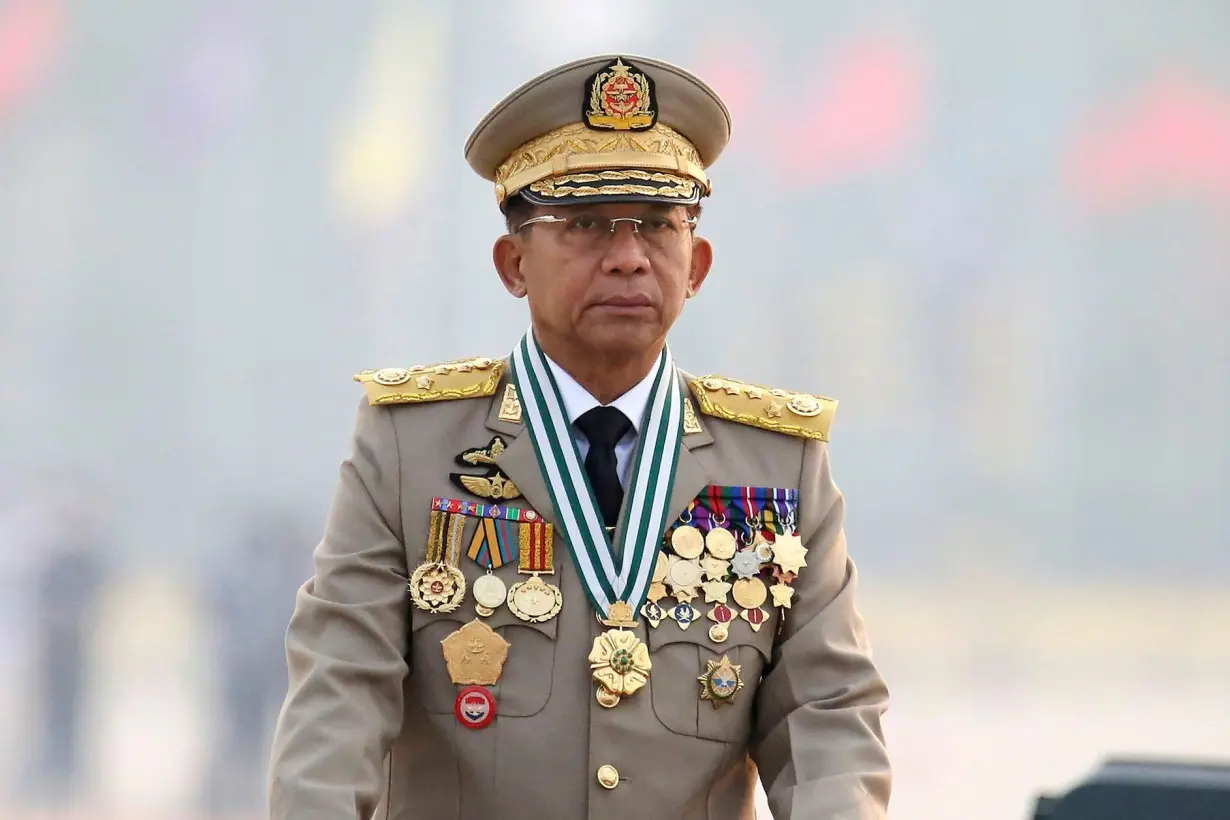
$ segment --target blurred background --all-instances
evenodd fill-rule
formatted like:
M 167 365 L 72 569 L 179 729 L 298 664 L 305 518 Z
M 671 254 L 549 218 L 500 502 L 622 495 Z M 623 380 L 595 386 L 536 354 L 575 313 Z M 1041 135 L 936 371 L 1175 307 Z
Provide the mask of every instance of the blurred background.
M 0 0 L 0 816 L 22 818 L 254 818 L 261 815 L 268 737 L 286 682 L 281 636 L 322 524 L 361 391 L 349 379 L 357 369 L 507 353 L 528 322 L 492 273 L 489 246 L 503 228 L 490 185 L 471 174 L 460 153 L 469 128 L 509 89 L 560 61 L 613 49 L 655 55 L 696 69 L 728 99 L 736 124 L 701 225 L 718 249 L 714 273 L 671 342 L 684 367 L 840 398 L 831 452 L 849 504 L 848 538 L 863 575 L 863 607 L 895 701 L 886 726 L 897 767 L 893 815 L 901 820 L 1027 818 L 1037 791 L 1064 788 L 1111 752 L 1224 758 L 1230 733 L 1230 322 L 1230 5 L 1221 0 L 742 2 L 279 0 Z

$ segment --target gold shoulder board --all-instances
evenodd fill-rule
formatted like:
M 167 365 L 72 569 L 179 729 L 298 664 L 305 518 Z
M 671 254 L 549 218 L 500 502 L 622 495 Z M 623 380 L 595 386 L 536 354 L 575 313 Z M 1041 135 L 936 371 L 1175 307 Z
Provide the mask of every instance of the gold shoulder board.
M 432 365 L 423 365 L 406 368 L 386 368 L 362 371 L 352 378 L 364 386 L 371 405 L 414 403 L 493 396 L 505 367 L 505 362 L 488 358 L 473 358 Z
M 793 436 L 828 441 L 830 428 L 838 402 L 831 398 L 753 385 L 717 376 L 712 375 L 693 379 L 690 385 L 704 414 Z

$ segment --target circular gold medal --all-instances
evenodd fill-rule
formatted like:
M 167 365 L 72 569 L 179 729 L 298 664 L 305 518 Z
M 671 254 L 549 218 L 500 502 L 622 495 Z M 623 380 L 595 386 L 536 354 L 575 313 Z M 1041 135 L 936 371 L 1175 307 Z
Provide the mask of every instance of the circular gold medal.
M 767 599 L 768 591 L 764 583 L 758 577 L 738 579 L 733 586 L 732 596 L 737 604 L 744 609 L 755 609 L 761 606 Z
M 531 623 L 540 623 L 552 619 L 562 609 L 562 595 L 558 588 L 543 581 L 535 574 L 527 580 L 513 585 L 510 589 L 507 600 L 508 609 L 518 618 Z
M 494 610 L 491 609 L 476 603 L 475 610 L 477 615 L 481 617 L 489 617 L 494 614 Z
M 433 563 L 420 565 L 411 576 L 409 587 L 412 600 L 417 607 L 426 611 L 436 613 L 448 613 L 456 610 L 463 601 L 466 588 L 466 579 L 458 568 L 444 564 Z
M 711 640 L 716 643 L 721 643 L 726 641 L 729 637 L 729 628 L 727 624 L 721 623 L 717 623 L 710 627 L 708 633 Z
M 685 525 L 675 529 L 671 537 L 671 542 L 674 552 L 681 557 L 687 559 L 698 558 L 703 552 L 705 545 L 705 541 L 700 531 L 696 527 Z
M 621 697 L 618 693 L 611 692 L 599 685 L 596 694 L 596 698 L 599 705 L 605 708 L 613 708 L 619 704 Z
M 507 589 L 505 583 L 498 577 L 489 573 L 475 580 L 472 593 L 477 604 L 488 610 L 494 610 L 498 608 L 505 602 L 507 595 Z
M 669 583 L 673 589 L 689 589 L 699 586 L 703 577 L 703 573 L 698 563 L 694 560 L 677 560 L 672 562 L 669 568 Z
M 727 529 L 720 527 L 713 527 L 705 537 L 705 546 L 712 557 L 724 560 L 728 560 L 733 557 L 737 549 L 737 545 L 734 535 Z

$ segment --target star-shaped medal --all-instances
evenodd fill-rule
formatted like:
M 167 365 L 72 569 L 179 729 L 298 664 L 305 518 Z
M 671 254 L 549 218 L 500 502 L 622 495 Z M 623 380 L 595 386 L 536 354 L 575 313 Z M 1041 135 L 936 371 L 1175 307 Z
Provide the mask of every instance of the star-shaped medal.
M 773 557 L 775 562 L 783 571 L 797 574 L 802 567 L 806 566 L 805 556 L 808 550 L 803 544 L 801 538 L 794 534 L 781 534 L 776 537 L 773 546 Z
M 725 579 L 730 569 L 730 561 L 724 560 L 710 556 L 707 556 L 700 561 L 700 565 L 704 573 L 706 580 L 713 581 L 720 581 Z
M 702 586 L 705 596 L 705 603 L 726 603 L 728 594 L 733 586 L 728 582 L 717 580 L 705 582 Z
M 762 562 L 760 558 L 754 551 L 750 550 L 742 550 L 735 555 L 731 562 L 734 573 L 741 578 L 751 578 L 758 574 Z
M 773 605 L 776 607 L 791 608 L 791 600 L 794 593 L 793 588 L 783 583 L 778 583 L 768 589 L 773 598 Z

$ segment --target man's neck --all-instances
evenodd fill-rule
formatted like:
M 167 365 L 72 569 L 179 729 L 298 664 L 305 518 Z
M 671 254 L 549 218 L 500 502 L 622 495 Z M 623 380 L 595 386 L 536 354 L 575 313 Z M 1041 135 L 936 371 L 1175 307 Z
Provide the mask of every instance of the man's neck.
M 660 348 L 632 356 L 615 357 L 577 351 L 538 337 L 536 338 L 543 352 L 601 404 L 606 405 L 623 395 L 646 378 L 661 354 Z

